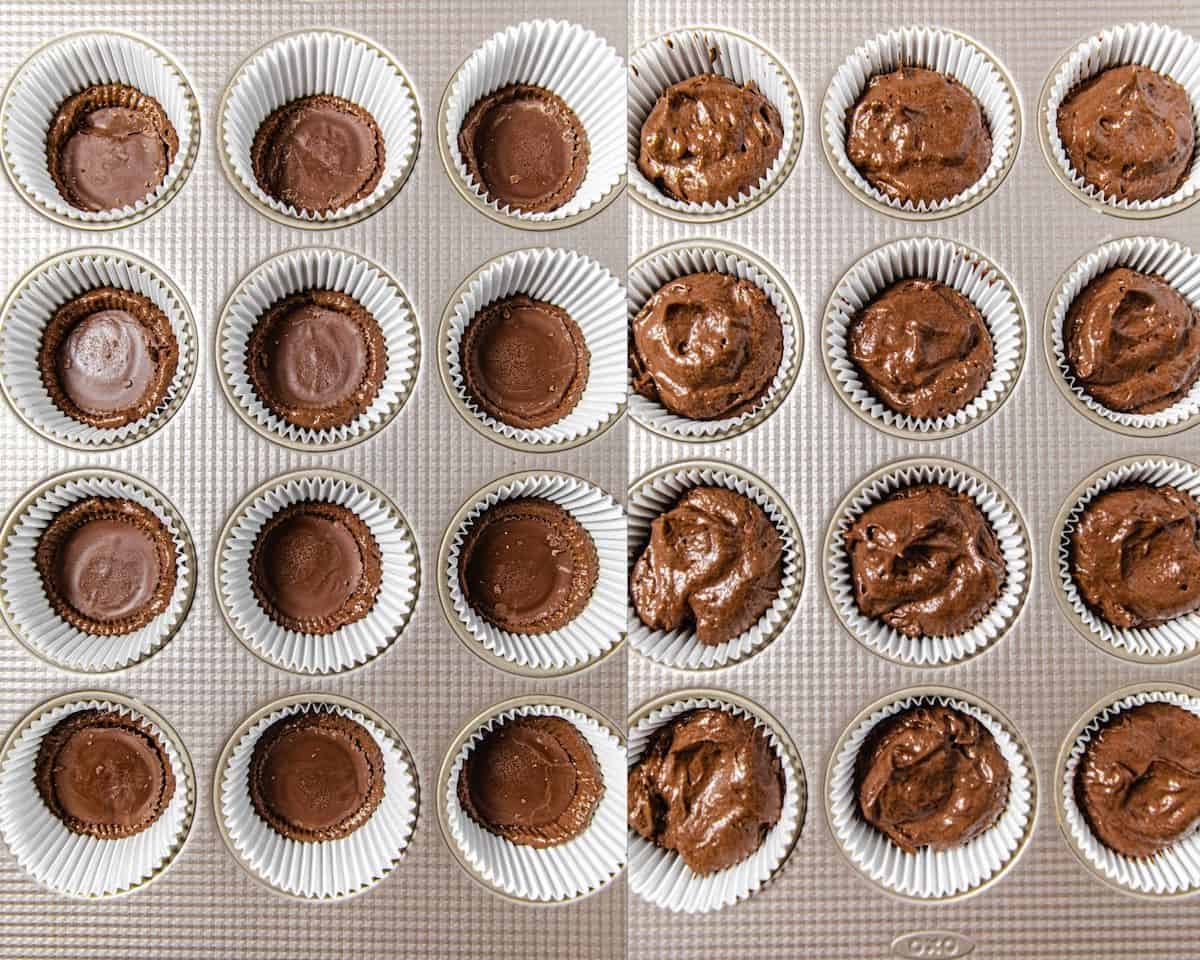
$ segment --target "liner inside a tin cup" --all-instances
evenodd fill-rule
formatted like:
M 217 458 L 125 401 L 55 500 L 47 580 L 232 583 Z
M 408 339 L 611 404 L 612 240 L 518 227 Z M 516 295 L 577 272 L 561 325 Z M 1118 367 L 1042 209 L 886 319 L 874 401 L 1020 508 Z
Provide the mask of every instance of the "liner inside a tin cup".
M 223 384 L 242 418 L 278 441 L 317 449 L 342 447 L 363 439 L 384 428 L 406 403 L 415 382 L 420 356 L 419 329 L 414 307 L 396 280 L 371 262 L 348 252 L 331 249 L 304 249 L 278 255 L 254 270 L 238 287 L 224 309 L 217 335 Z M 331 290 L 348 295 L 373 316 L 382 333 L 386 355 L 385 376 L 370 406 L 350 423 L 317 430 L 296 425 L 279 416 L 263 402 L 247 372 L 247 344 L 260 317 L 273 305 L 291 295 L 313 290 Z
M 199 111 L 193 89 L 177 64 L 163 51 L 145 41 L 127 35 L 101 30 L 91 30 L 63 37 L 38 51 L 17 72 L 6 91 L 2 130 L 5 165 L 18 188 L 37 208 L 54 218 L 96 228 L 117 228 L 136 221 L 163 204 L 180 188 L 193 164 L 200 135 Z M 124 208 L 89 212 L 75 207 L 65 199 L 49 172 L 46 150 L 47 134 L 62 102 L 92 86 L 115 83 L 128 85 L 155 99 L 166 113 L 179 139 L 179 148 L 162 181 L 146 198 Z
M 507 440 L 545 450 L 595 434 L 608 425 L 624 406 L 626 387 L 626 336 L 621 321 L 625 296 L 618 280 L 595 260 L 569 250 L 546 248 L 515 251 L 495 260 L 474 275 L 448 313 L 441 346 L 451 399 L 471 418 Z M 575 407 L 560 421 L 542 428 L 520 428 L 502 422 L 480 408 L 467 389 L 461 363 L 461 343 L 466 330 L 482 309 L 498 300 L 521 294 L 559 306 L 578 324 L 590 356 L 587 383 Z
M 601 489 L 573 476 L 556 473 L 531 473 L 510 477 L 473 495 L 473 503 L 457 528 L 448 532 L 444 589 L 450 605 L 446 613 L 491 655 L 523 669 L 557 674 L 578 669 L 599 659 L 623 639 L 626 630 L 625 615 L 626 572 L 625 567 L 626 519 L 620 505 Z M 586 606 L 575 618 L 558 628 L 541 634 L 519 634 L 499 628 L 481 617 L 463 594 L 459 581 L 459 558 L 462 545 L 473 523 L 487 510 L 501 502 L 521 498 L 540 498 L 553 502 L 569 513 L 589 534 L 597 551 L 598 578 Z
M 90 450 L 110 450 L 145 438 L 166 424 L 181 407 L 194 378 L 197 362 L 197 337 L 192 313 L 176 286 L 155 267 L 141 259 L 116 250 L 81 250 L 45 260 L 21 281 L 10 296 L 0 320 L 0 383 L 16 411 L 34 430 L 53 441 Z M 55 312 L 66 303 L 94 289 L 106 286 L 130 291 L 147 298 L 167 317 L 178 348 L 178 362 L 162 403 L 145 416 L 118 427 L 97 427 L 73 418 L 55 404 L 42 379 L 39 358 L 44 332 Z
M 1074 789 L 1076 770 L 1091 740 L 1107 722 L 1123 711 L 1149 703 L 1168 703 L 1200 716 L 1200 696 L 1180 689 L 1157 689 L 1151 684 L 1144 689 L 1116 699 L 1096 710 L 1061 756 L 1057 769 L 1058 805 L 1061 823 L 1074 851 L 1101 876 L 1114 885 L 1139 894 L 1167 896 L 1191 893 L 1200 888 L 1200 832 L 1193 832 L 1150 857 L 1139 858 L 1126 856 L 1109 848 L 1094 835 L 1077 803 Z
M 1179 83 L 1186 91 L 1191 104 L 1193 123 L 1200 132 L 1200 42 L 1172 27 L 1145 23 L 1129 23 L 1101 30 L 1081 42 L 1065 57 L 1043 91 L 1040 121 L 1044 124 L 1042 139 L 1049 162 L 1058 169 L 1074 193 L 1083 200 L 1094 202 L 1101 209 L 1119 216 L 1164 215 L 1195 200 L 1200 184 L 1200 166 L 1194 157 L 1185 179 L 1174 192 L 1158 199 L 1144 201 L 1124 199 L 1109 195 L 1086 181 L 1073 168 L 1058 132 L 1057 116 L 1060 105 L 1078 86 L 1110 68 L 1132 64 L 1142 65 Z
M 1051 301 L 1047 317 L 1046 342 L 1051 364 L 1067 397 L 1075 408 L 1106 426 L 1121 428 L 1124 432 L 1158 435 L 1175 432 L 1193 425 L 1200 410 L 1200 380 L 1193 384 L 1187 394 L 1163 410 L 1148 414 L 1124 413 L 1106 407 L 1076 381 L 1066 355 L 1067 316 L 1074 301 L 1088 284 L 1104 273 L 1122 267 L 1160 278 L 1183 296 L 1193 310 L 1200 314 L 1200 257 L 1179 243 L 1161 238 L 1131 237 L 1107 242 L 1077 261 L 1061 281 Z
M 227 91 L 220 117 L 221 144 L 228 171 L 260 207 L 301 223 L 334 225 L 374 213 L 398 192 L 412 168 L 419 142 L 420 124 L 418 99 L 406 75 L 395 59 L 372 42 L 330 29 L 290 34 L 264 45 L 241 67 Z M 342 208 L 327 212 L 303 211 L 270 196 L 257 184 L 250 153 L 259 127 L 272 112 L 297 99 L 322 94 L 333 95 L 356 104 L 368 112 L 379 127 L 384 143 L 384 170 L 371 194 Z
M 233 511 L 219 546 L 216 577 L 219 599 L 228 623 L 241 642 L 260 657 L 280 667 L 300 673 L 317 674 L 336 673 L 362 665 L 387 649 L 406 627 L 415 607 L 420 579 L 419 560 L 414 536 L 400 512 L 381 492 L 348 475 L 321 471 L 282 476 L 252 494 Z M 365 617 L 325 635 L 307 634 L 280 626 L 264 610 L 253 592 L 251 558 L 261 528 L 280 510 L 300 502 L 334 503 L 353 512 L 368 528 L 381 553 L 382 580 L 373 606 Z
M 760 507 L 779 533 L 783 545 L 781 586 L 771 605 L 750 628 L 732 640 L 713 645 L 704 644 L 697 638 L 693 624 L 688 623 L 672 631 L 650 628 L 641 621 L 630 594 L 627 610 L 630 643 L 636 651 L 656 662 L 679 669 L 708 669 L 735 664 L 759 651 L 782 631 L 798 602 L 805 574 L 803 546 L 797 523 L 781 496 L 763 481 L 745 471 L 716 462 L 700 461 L 675 464 L 635 482 L 628 497 L 628 570 L 629 574 L 649 542 L 652 521 L 673 508 L 688 491 L 697 487 L 722 487 L 743 495 Z
M 952 898 L 972 892 L 996 877 L 1011 865 L 1032 831 L 1036 810 L 1036 775 L 1029 752 L 1017 733 L 982 705 L 950 694 L 900 694 L 895 700 L 861 718 L 844 733 L 830 761 L 827 786 L 830 824 L 839 846 L 855 866 L 884 888 L 905 896 L 927 900 Z M 967 843 L 944 852 L 925 848 L 907 854 L 886 835 L 865 821 L 859 812 L 855 787 L 855 765 L 861 746 L 878 723 L 914 706 L 947 706 L 973 717 L 991 733 L 1010 771 L 1007 805 L 995 824 Z
M 156 653 L 177 632 L 189 610 L 195 592 L 195 556 L 190 534 L 177 512 L 162 495 L 132 475 L 86 470 L 49 480 L 34 491 L 34 499 L 13 509 L 19 512 L 10 515 L 11 530 L 0 544 L 0 609 L 15 635 L 36 653 L 59 667 L 84 672 L 106 672 L 130 666 Z M 69 623 L 51 606 L 34 559 L 41 536 L 57 515 L 70 505 L 94 496 L 131 500 L 152 512 L 162 523 L 173 541 L 176 567 L 175 587 L 166 609 L 142 627 L 120 636 L 101 636 L 90 634 Z
M 607 727 L 583 712 L 557 704 L 546 704 L 533 701 L 501 711 L 488 718 L 466 740 L 454 758 L 442 799 L 450 838 L 473 871 L 487 884 L 512 897 L 534 902 L 570 901 L 600 889 L 618 874 L 626 863 L 625 823 L 626 813 L 626 789 L 625 748 L 617 736 Z M 570 722 L 589 744 L 603 777 L 603 791 L 589 824 L 580 834 L 562 843 L 544 849 L 516 844 L 481 827 L 461 807 L 456 790 L 464 762 L 486 734 L 514 718 L 529 716 L 554 716 Z
M 1023 521 L 1000 489 L 973 469 L 952 461 L 933 459 L 904 461 L 888 467 L 867 478 L 848 495 L 835 514 L 826 539 L 826 586 L 835 611 L 844 626 L 859 642 L 884 658 L 915 666 L 944 666 L 969 658 L 988 648 L 1009 630 L 1021 611 L 1029 586 L 1031 561 L 1030 541 Z M 996 535 L 1006 569 L 1000 593 L 979 622 L 958 635 L 908 637 L 880 619 L 868 617 L 859 610 L 854 593 L 851 567 L 844 540 L 847 531 L 867 509 L 904 488 L 922 484 L 941 485 L 968 496 L 979 508 Z
M 628 320 L 629 326 L 655 292 L 672 281 L 689 274 L 710 272 L 724 274 L 754 283 L 765 293 L 780 319 L 782 334 L 782 354 L 776 375 L 753 407 L 734 416 L 715 420 L 697 420 L 674 414 L 660 403 L 649 399 L 629 388 L 629 408 L 634 420 L 649 428 L 681 440 L 704 442 L 731 438 L 761 422 L 783 402 L 795 382 L 803 352 L 803 322 L 794 295 L 778 271 L 759 258 L 739 248 L 695 242 L 685 242 L 652 252 L 634 263 L 628 273 Z
M 1018 296 L 1006 278 L 975 250 L 952 241 L 932 238 L 916 238 L 893 241 L 864 256 L 848 271 L 832 294 L 825 316 L 826 360 L 831 377 L 845 403 L 864 420 L 918 438 L 934 439 L 965 431 L 985 419 L 1006 400 L 1019 375 L 1025 352 L 1025 327 Z M 850 330 L 855 317 L 889 286 L 906 279 L 933 279 L 954 288 L 976 307 L 985 322 L 993 347 L 993 369 L 979 394 L 959 411 L 936 418 L 919 418 L 893 411 L 869 389 L 851 355 Z
M 0 830 L 17 861 L 33 879 L 62 895 L 93 899 L 128 892 L 140 887 L 163 871 L 181 849 L 193 819 L 195 791 L 191 765 L 184 748 L 171 732 L 121 697 L 102 695 L 66 703 L 47 709 L 39 708 L 23 722 L 11 739 L 0 769 Z M 173 796 L 159 817 L 145 830 L 128 838 L 104 839 L 71 832 L 47 807 L 35 785 L 34 770 L 43 738 L 62 719 L 86 709 L 112 710 L 142 721 L 164 751 L 176 782 Z
M 318 693 L 311 699 L 279 706 L 252 724 L 232 743 L 226 763 L 217 773 L 219 788 L 217 812 L 232 848 L 250 873 L 282 892 L 307 899 L 337 899 L 357 894 L 382 881 L 395 868 L 411 842 L 417 819 L 417 774 L 405 748 L 388 729 L 349 706 L 323 701 Z M 364 823 L 346 837 L 318 842 L 300 842 L 280 834 L 256 812 L 250 795 L 248 770 L 258 741 L 271 725 L 287 716 L 313 712 L 326 712 L 349 718 L 364 728 L 375 741 L 383 757 L 384 790 L 379 805 Z
M 689 218 L 719 219 L 734 215 L 771 195 L 782 185 L 795 163 L 803 135 L 803 110 L 795 83 L 782 63 L 757 41 L 723 29 L 706 27 L 680 30 L 661 35 L 639 47 L 631 56 L 628 83 L 628 108 L 626 122 L 628 179 L 637 196 L 657 208 Z M 642 128 L 657 101 L 669 86 L 700 75 L 720 75 L 742 86 L 753 81 L 765 98 L 779 111 L 783 135 L 779 153 L 763 177 L 746 192 L 725 201 L 700 203 L 678 200 L 667 195 L 643 175 L 638 166 Z
M 1084 511 L 1101 494 L 1128 484 L 1170 485 L 1200 502 L 1200 469 L 1188 462 L 1164 457 L 1148 457 L 1123 461 L 1103 468 L 1091 477 L 1064 515 L 1053 536 L 1054 551 L 1052 559 L 1061 593 L 1078 631 L 1102 646 L 1108 645 L 1116 655 L 1141 659 L 1171 660 L 1195 654 L 1200 647 L 1200 611 L 1190 613 L 1154 627 L 1122 628 L 1109 623 L 1083 600 L 1073 574 L 1071 539 Z
M 580 215 L 602 201 L 616 189 L 625 173 L 625 157 L 620 132 L 624 122 L 625 80 L 623 60 L 607 42 L 588 29 L 562 20 L 537 20 L 520 23 L 497 33 L 467 58 L 449 82 L 440 119 L 444 125 L 439 134 L 451 177 L 456 177 L 478 203 L 498 215 L 510 217 L 520 223 L 549 223 Z M 589 140 L 589 156 L 586 174 L 574 195 L 558 209 L 541 212 L 523 212 L 488 197 L 485 187 L 468 172 L 458 145 L 458 136 L 468 112 L 480 99 L 501 88 L 513 84 L 528 84 L 546 89 L 560 97 L 576 115 Z
M 747 707 L 707 695 L 680 699 L 652 711 L 631 727 L 628 742 L 628 768 L 632 769 L 644 752 L 655 732 L 682 714 L 699 709 L 719 709 L 737 716 L 746 716 L 763 732 L 781 764 L 784 778 L 784 797 L 779 821 L 768 831 L 758 849 L 743 861 L 716 873 L 702 876 L 692 871 L 676 852 L 655 845 L 631 829 L 627 829 L 630 890 L 648 902 L 675 912 L 706 913 L 722 909 L 752 895 L 772 878 L 790 854 L 800 833 L 806 812 L 807 788 L 802 768 L 792 745 L 784 741 L 774 727 Z
M 827 155 L 844 185 L 875 204 L 903 215 L 933 219 L 950 215 L 981 201 L 998 186 L 1015 158 L 1020 138 L 1020 112 L 1016 92 L 1004 69 L 994 56 L 972 39 L 939 27 L 902 27 L 877 36 L 858 47 L 836 71 L 825 96 L 821 120 Z M 975 96 L 981 107 L 993 142 L 991 161 L 980 179 L 955 196 L 932 202 L 899 201 L 873 186 L 851 162 L 846 148 L 847 117 L 874 76 L 895 71 L 902 67 L 921 67 L 953 77 Z

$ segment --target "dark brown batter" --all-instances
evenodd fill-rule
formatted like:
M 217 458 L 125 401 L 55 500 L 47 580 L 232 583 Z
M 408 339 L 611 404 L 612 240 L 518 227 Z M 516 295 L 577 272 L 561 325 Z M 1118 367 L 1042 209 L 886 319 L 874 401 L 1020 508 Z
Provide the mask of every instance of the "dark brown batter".
M 281 509 L 267 520 L 256 538 L 250 561 L 253 591 L 263 609 L 279 626 L 306 634 L 323 636 L 364 618 L 373 607 L 381 585 L 382 563 L 380 550 L 368 526 L 352 511 L 337 504 L 304 500 Z
M 848 158 L 867 181 L 885 195 L 900 202 L 933 203 L 959 195 L 983 176 L 991 161 L 993 146 L 987 120 L 975 96 L 953 77 L 919 67 L 902 67 L 896 71 L 874 76 L 847 116 L 846 147 Z
M 562 420 L 577 405 L 588 381 L 590 355 L 579 326 L 562 307 L 516 294 L 483 307 L 465 329 L 460 346 L 460 360 L 467 391 L 484 412 L 508 425 L 528 429 L 542 428 Z
M 641 128 L 638 166 L 643 175 L 669 197 L 691 203 L 717 203 L 738 199 L 760 183 L 772 166 L 782 147 L 783 129 L 779 112 L 752 81 L 742 86 L 720 75 L 699 75 L 669 86 L 659 97 Z
M 176 583 L 175 547 L 170 533 L 153 512 L 132 500 L 91 497 L 74 503 L 58 512 L 39 538 L 34 559 L 51 608 L 66 621 L 83 632 L 98 636 L 119 636 L 141 628 L 167 609 Z
M 921 419 L 935 419 L 960 411 L 980 394 L 993 371 L 993 346 L 989 331 L 978 309 L 963 295 L 945 283 L 923 279 L 905 279 L 887 288 L 854 317 L 849 328 L 849 351 L 866 387 L 887 407 L 900 414 Z
M 337 96 L 322 94 L 299 98 L 273 111 L 259 126 L 250 151 L 255 180 L 266 194 L 305 213 L 332 213 L 370 196 L 384 172 L 386 152 L 383 136 L 373 116 L 361 106 Z
M 701 273 L 682 276 L 664 285 L 647 301 L 632 323 L 629 363 L 633 374 L 633 387 L 639 394 L 666 407 L 672 413 L 695 420 L 713 420 L 736 416 L 753 408 L 772 383 L 781 363 L 783 338 L 780 318 L 762 289 L 750 281 L 719 273 Z
M 1138 64 L 1109 68 L 1073 90 L 1062 102 L 1057 113 L 1057 130 L 1074 172 L 1109 197 L 1135 201 L 1153 200 L 1173 193 L 1186 177 L 1193 157 L 1195 138 L 1191 104 L 1184 88 L 1171 79 Z
M 781 761 L 763 732 L 748 717 L 719 709 L 699 709 L 682 714 L 654 732 L 641 757 L 628 772 L 628 823 L 639 835 L 661 847 L 675 851 L 692 871 L 704 876 L 726 869 L 750 857 L 762 844 L 769 830 L 780 821 L 785 785 Z
M 312 710 L 282 717 L 265 730 L 256 742 L 248 769 L 248 787 L 254 809 L 279 835 L 300 842 L 320 842 L 344 838 L 367 822 L 381 802 L 385 791 L 384 760 L 379 745 L 368 731 L 351 718 L 325 710 Z
M 517 634 L 542 634 L 559 628 L 577 617 L 587 605 L 598 578 L 598 557 L 590 533 L 567 511 L 552 501 L 539 498 L 519 498 L 502 501 L 484 511 L 473 523 L 465 536 L 459 558 L 459 580 L 462 593 L 476 613 L 495 627 Z
M 1133 484 L 1100 494 L 1085 508 L 1071 537 L 1072 574 L 1084 600 L 1109 624 L 1126 629 L 1158 625 L 1200 609 L 1200 506 L 1192 497 L 1174 487 Z
M 1179 292 L 1157 277 L 1120 267 L 1097 276 L 1079 293 L 1068 310 L 1064 340 L 1070 372 L 1085 391 L 1105 407 L 1126 413 L 1147 414 L 1166 409 L 1187 394 L 1200 375 L 1200 317 Z
M 43 737 L 35 763 L 34 781 L 42 801 L 70 832 L 105 839 L 117 839 L 133 836 L 149 828 L 170 804 L 176 785 L 170 763 L 161 745 L 142 721 L 109 709 L 84 709 L 71 714 L 61 720 Z
M 1128 857 L 1150 857 L 1192 832 L 1200 820 L 1200 717 L 1183 708 L 1168 703 L 1152 702 L 1119 711 L 1092 737 L 1076 767 L 1075 799 L 1097 839 L 1116 852 Z
M 458 136 L 459 149 L 469 174 L 483 186 L 489 199 L 525 213 L 553 211 L 563 206 L 575 195 L 586 174 L 590 151 L 587 133 L 576 115 L 563 99 L 545 88 L 517 83 L 498 89 L 476 102 L 465 117 Z
M 487 732 L 466 756 L 458 779 L 457 794 L 461 806 L 473 820 L 487 831 L 518 845 L 539 848 L 553 847 L 576 837 L 588 827 L 605 789 L 602 774 L 590 745 L 576 727 L 566 719 L 552 716 L 526 715 L 512 718 Z
M 957 635 L 976 625 L 1000 595 L 1005 578 L 1005 566 L 994 529 L 971 497 L 940 485 L 920 485 L 901 489 L 867 509 L 848 530 L 845 541 L 851 569 L 856 604 L 863 615 L 879 619 L 908 637 Z
M 125 208 L 145 199 L 162 183 L 179 149 L 178 136 L 160 103 L 133 87 L 121 84 L 107 84 L 89 87 L 61 103 L 47 133 L 47 160 L 51 176 L 65 200 L 78 209 L 95 212 Z
M 347 294 L 329 290 L 313 290 L 292 295 L 274 304 L 256 322 L 246 345 L 246 371 L 260 399 L 272 412 L 291 424 L 316 430 L 348 425 L 371 407 L 386 376 L 387 353 L 382 331 L 372 314 Z
M 866 738 L 857 755 L 855 789 L 860 815 L 909 854 L 926 847 L 939 851 L 951 849 L 977 837 L 997 822 L 1007 803 L 1010 772 L 992 734 L 973 717 L 946 706 L 914 706 L 879 723 Z
M 99 428 L 114 428 L 139 420 L 157 409 L 165 401 L 178 364 L 179 346 L 168 318 L 151 300 L 135 292 L 100 286 L 69 301 L 54 311 L 43 333 L 38 358 L 42 382 L 55 406 L 77 421 Z
M 781 587 L 783 542 L 779 532 L 761 508 L 743 495 L 722 487 L 696 487 L 686 492 L 676 505 L 652 522 L 649 541 L 634 567 L 629 588 L 637 614 L 647 627 L 671 631 L 692 623 L 702 644 L 714 645 L 733 640 L 752 626 L 773 603 Z

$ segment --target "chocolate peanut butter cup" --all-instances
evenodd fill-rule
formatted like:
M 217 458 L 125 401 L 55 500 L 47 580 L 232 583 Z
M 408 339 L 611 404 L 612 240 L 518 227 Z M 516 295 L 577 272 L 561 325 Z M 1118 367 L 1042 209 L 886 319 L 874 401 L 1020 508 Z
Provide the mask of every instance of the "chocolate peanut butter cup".
M 256 741 L 247 773 L 248 787 L 255 812 L 277 832 L 288 839 L 308 843 L 342 839 L 359 829 L 379 806 L 385 790 L 383 754 L 372 735 L 351 717 L 323 710 L 287 714 L 268 727 Z
M 164 813 L 174 794 L 177 783 L 163 747 L 143 721 L 112 709 L 85 709 L 67 715 L 43 736 L 33 772 L 36 788 L 47 808 L 73 833 L 111 840 L 133 836 L 146 830 Z

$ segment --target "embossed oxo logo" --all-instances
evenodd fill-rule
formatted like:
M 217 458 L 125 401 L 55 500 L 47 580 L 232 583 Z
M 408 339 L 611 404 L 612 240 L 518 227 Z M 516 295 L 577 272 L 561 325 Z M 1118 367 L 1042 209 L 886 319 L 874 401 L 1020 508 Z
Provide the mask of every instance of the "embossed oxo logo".
M 891 954 L 901 960 L 955 960 L 966 957 L 974 951 L 976 945 L 962 934 L 946 931 L 923 931 L 901 935 L 891 943 Z

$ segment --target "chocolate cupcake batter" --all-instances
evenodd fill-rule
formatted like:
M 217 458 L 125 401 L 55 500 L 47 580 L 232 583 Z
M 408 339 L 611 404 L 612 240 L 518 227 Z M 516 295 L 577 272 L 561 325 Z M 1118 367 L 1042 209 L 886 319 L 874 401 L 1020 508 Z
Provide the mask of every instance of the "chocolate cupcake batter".
M 631 324 L 630 364 L 634 391 L 677 415 L 696 420 L 713 420 L 734 417 L 753 408 L 774 382 L 782 357 L 783 341 L 781 320 L 764 291 L 752 282 L 721 273 L 687 274 L 664 285 L 648 300 Z
M 931 204 L 956 196 L 981 179 L 991 162 L 993 145 L 988 123 L 978 99 L 954 77 L 923 68 L 905 67 L 873 77 L 847 116 L 846 149 L 850 161 L 872 186 L 900 203 Z
M 70 832 L 102 839 L 122 839 L 146 831 L 164 812 L 173 798 L 176 782 L 165 751 L 144 721 L 111 709 L 92 709 L 76 711 L 55 724 L 42 740 L 35 763 L 34 782 L 43 803 Z
M 972 402 L 982 391 L 993 371 L 993 347 L 990 333 L 978 309 L 957 290 L 936 280 L 905 279 L 887 288 L 854 317 L 848 330 L 850 354 L 865 385 L 889 410 L 918 419 L 934 419 L 954 414 Z
M 474 611 L 492 625 L 515 634 L 541 634 L 556 630 L 574 619 L 586 608 L 599 576 L 598 556 L 591 536 L 569 512 L 553 502 L 542 498 L 519 498 L 500 501 L 475 518 L 462 543 L 458 566 L 460 589 Z
M 99 428 L 115 428 L 144 418 L 164 404 L 178 365 L 179 346 L 168 318 L 150 299 L 132 291 L 101 286 L 72 299 L 55 310 L 43 333 L 37 360 L 42 381 L 54 405 L 74 420 Z
M 153 512 L 135 501 L 117 498 L 91 497 L 77 501 L 59 511 L 41 534 L 33 557 L 51 608 L 67 623 L 89 635 L 118 637 L 142 628 L 167 609 L 175 589 L 176 575 L 175 545 L 169 531 Z
M 940 852 L 967 843 L 996 823 L 1007 804 L 1010 770 L 992 734 L 977 719 L 945 705 L 913 706 L 877 724 L 860 747 L 856 762 L 855 791 L 860 815 L 908 854 L 927 847 Z
M 1138 858 L 1150 857 L 1191 833 L 1200 821 L 1200 717 L 1179 706 L 1162 702 L 1150 702 L 1119 711 L 1092 737 L 1075 770 L 1075 799 L 1092 832 L 1103 844 L 1121 855 Z
M 382 583 L 382 560 L 380 550 L 370 529 L 354 512 L 337 504 L 315 501 L 301 501 L 280 509 L 266 521 L 256 539 L 250 559 L 252 586 L 255 597 L 268 616 L 283 628 L 311 635 L 326 635 L 366 617 L 374 605 Z
M 251 802 L 257 814 L 284 838 L 305 843 L 338 840 L 353 833 L 369 820 L 385 795 L 384 756 L 373 736 L 360 724 L 349 717 L 327 710 L 316 709 L 284 716 L 265 729 L 253 748 L 247 775 Z
M 347 425 L 371 408 L 386 376 L 387 352 L 381 328 L 371 313 L 347 294 L 330 290 L 311 290 L 289 296 L 273 305 L 257 320 L 246 344 L 246 372 L 260 399 L 277 416 L 294 425 L 317 431 Z
M 628 823 L 639 835 L 659 846 L 676 852 L 693 872 L 706 876 L 736 865 L 754 853 L 781 817 L 785 785 L 781 761 L 764 733 L 747 717 L 719 709 L 698 709 L 681 714 L 656 731 L 628 775 Z
M 458 147 L 471 178 L 483 186 L 488 198 L 503 207 L 526 213 L 547 212 L 558 209 L 574 197 L 586 175 L 590 153 L 588 134 L 571 107 L 560 97 L 545 88 L 518 83 L 500 88 L 477 101 L 467 113 L 458 135 Z
M 179 148 L 178 135 L 158 101 L 127 84 L 106 84 L 89 87 L 65 100 L 59 107 L 47 132 L 46 145 L 49 174 L 65 200 L 74 208 L 94 212 L 126 208 L 146 199 L 162 184 Z
M 1005 566 L 994 529 L 972 498 L 939 484 L 922 484 L 903 488 L 866 509 L 844 536 L 857 606 L 863 615 L 881 620 L 908 637 L 957 635 L 975 626 L 998 598 L 1005 579 Z
M 1135 201 L 1149 201 L 1169 195 L 1181 185 L 1191 165 L 1195 144 L 1195 131 L 1190 101 L 1183 87 L 1170 78 L 1137 64 L 1109 68 L 1072 90 L 1059 106 L 1056 119 L 1058 133 L 1073 170 L 1107 197 Z
M 385 167 L 386 151 L 383 136 L 373 116 L 361 106 L 338 96 L 323 94 L 298 98 L 273 111 L 258 127 L 251 149 L 252 170 L 259 186 L 267 195 L 304 213 L 326 214 L 339 211 L 369 196 L 378 185 Z
M 581 834 L 589 826 L 604 791 L 603 777 L 591 747 L 577 728 L 568 720 L 554 716 L 528 715 L 514 717 L 487 731 L 466 757 L 458 777 L 457 794 L 462 809 L 482 828 L 517 845 L 541 848 L 557 846 Z
M 652 521 L 649 541 L 633 568 L 630 590 L 638 617 L 649 628 L 670 631 L 691 625 L 702 644 L 714 645 L 733 640 L 756 623 L 774 601 L 781 587 L 783 542 L 778 530 L 760 507 L 744 495 L 722 487 L 696 487 L 688 490 L 673 508 Z
M 718 203 L 739 199 L 760 183 L 774 164 L 782 146 L 783 130 L 779 110 L 761 93 L 753 80 L 741 86 L 721 75 L 699 75 L 669 86 L 659 97 L 641 128 L 638 168 L 663 193 L 675 199 L 691 203 Z
M 1127 413 L 1150 414 L 1171 406 L 1187 394 L 1200 376 L 1200 317 L 1184 297 L 1160 278 L 1120 267 L 1097 276 L 1076 296 L 1067 313 L 1064 338 L 1068 365 L 1075 380 L 1090 395 L 1108 409 Z
M 1200 609 L 1200 506 L 1194 498 L 1171 486 L 1132 484 L 1100 494 L 1086 506 L 1071 536 L 1071 573 L 1085 602 L 1111 625 L 1126 629 L 1155 626 Z
M 590 354 L 579 326 L 562 307 L 518 294 L 492 303 L 480 310 L 465 329 L 460 345 L 460 362 L 468 395 L 485 413 L 510 426 L 531 430 L 560 422 L 577 405 L 588 381 Z

